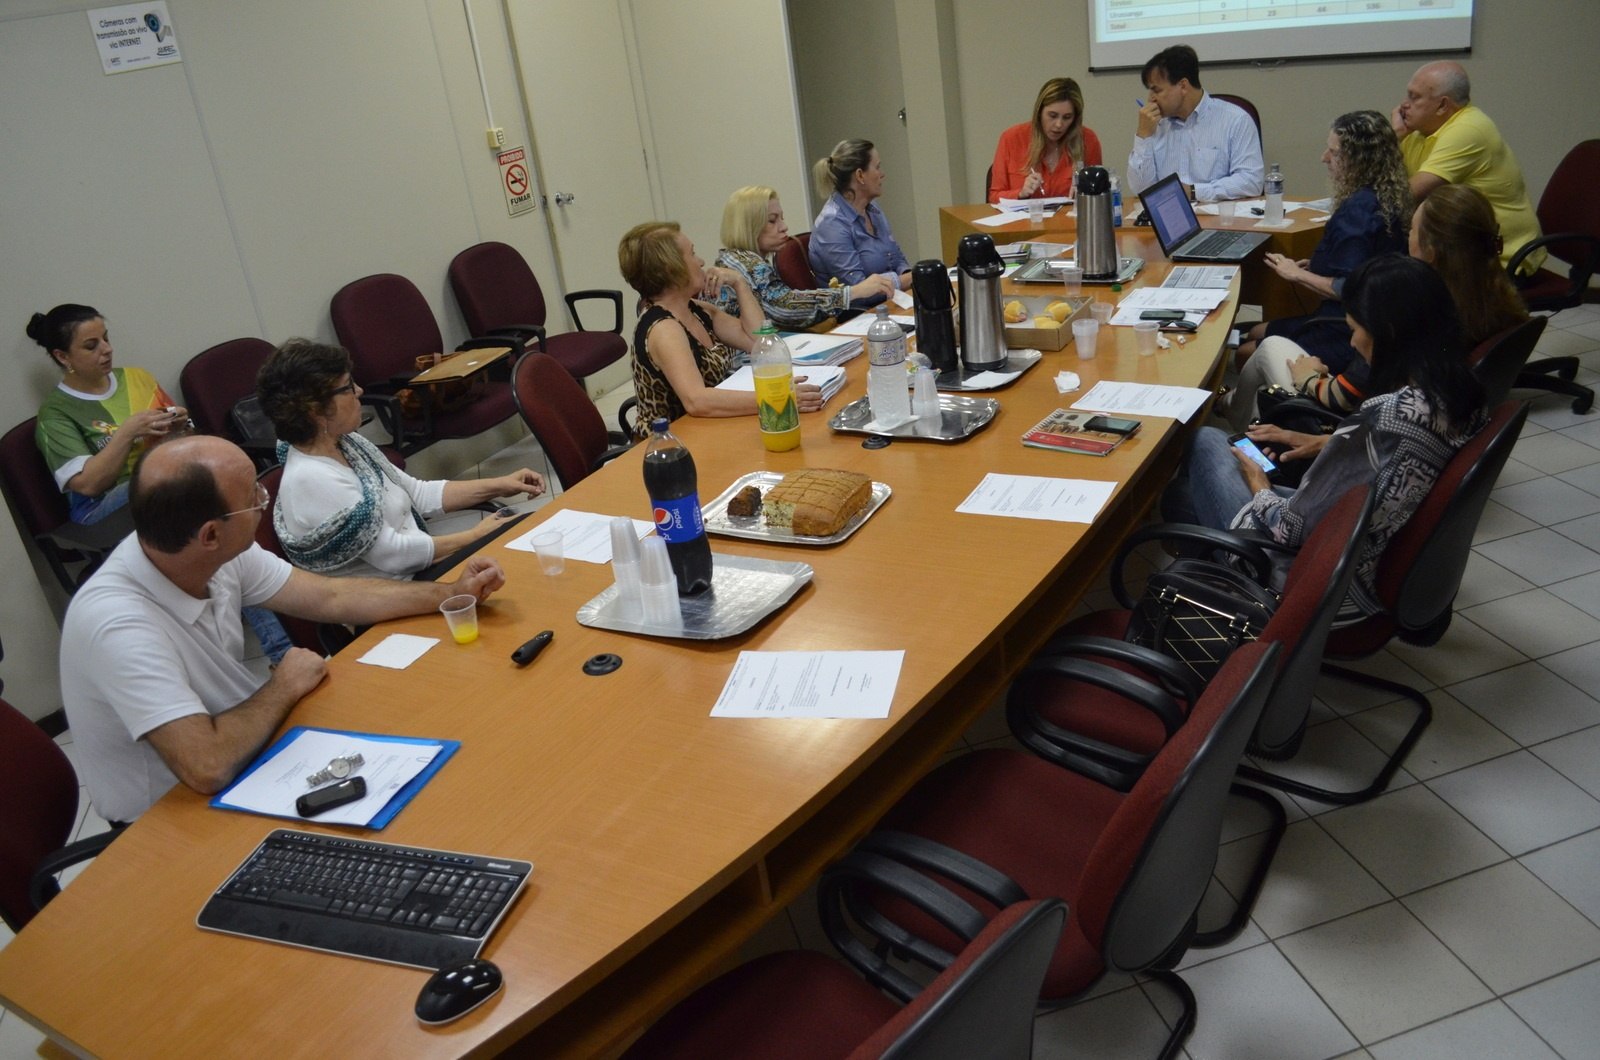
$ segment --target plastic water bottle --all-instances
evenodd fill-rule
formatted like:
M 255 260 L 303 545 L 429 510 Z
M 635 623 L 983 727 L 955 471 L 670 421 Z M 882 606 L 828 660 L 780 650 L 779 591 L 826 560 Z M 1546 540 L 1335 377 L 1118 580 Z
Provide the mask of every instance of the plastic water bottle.
M 1118 177 L 1114 172 L 1110 177 L 1110 187 L 1113 227 L 1120 228 L 1123 223 L 1123 214 L 1122 199 Z
M 887 306 L 881 304 L 876 311 L 876 318 L 868 329 L 867 338 L 869 356 L 868 389 L 869 401 L 874 421 L 881 426 L 894 426 L 912 419 L 906 367 L 907 347 L 905 332 L 889 318 Z
M 680 595 L 694 595 L 710 587 L 713 575 L 713 560 L 705 533 L 698 493 L 696 468 L 688 448 L 671 433 L 667 419 L 659 418 L 652 421 L 643 464 L 644 481 L 651 501 L 656 534 L 665 541 Z
M 799 447 L 801 440 L 800 416 L 793 375 L 791 351 L 770 320 L 764 320 L 757 332 L 751 358 L 760 431 L 766 449 L 776 453 Z
M 1273 163 L 1266 177 L 1266 193 L 1264 219 L 1267 223 L 1279 223 L 1285 218 L 1283 198 L 1284 180 L 1280 163 Z

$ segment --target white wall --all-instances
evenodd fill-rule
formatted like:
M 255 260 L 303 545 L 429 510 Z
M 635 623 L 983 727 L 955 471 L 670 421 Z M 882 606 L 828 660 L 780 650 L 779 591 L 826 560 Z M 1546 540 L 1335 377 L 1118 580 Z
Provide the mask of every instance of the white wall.
M 168 2 L 185 62 L 108 77 L 102 73 L 83 3 L 0 1 L 0 244 L 0 348 L 12 359 L 14 384 L 0 393 L 0 429 L 30 417 L 58 374 L 22 331 L 29 314 L 68 300 L 92 304 L 106 312 L 120 362 L 148 367 L 172 389 L 187 358 L 211 344 L 245 334 L 277 341 L 296 335 L 332 337 L 327 302 L 339 285 L 371 272 L 396 271 L 415 281 L 433 306 L 448 344 L 466 334 L 444 273 L 454 252 L 487 238 L 517 246 L 551 288 L 556 282 L 542 211 L 510 218 L 484 136 L 484 109 L 461 0 L 392 0 L 384 5 L 280 0 L 227 3 Z M 35 717 L 57 708 L 55 616 L 49 591 L 24 575 L 10 580 L 0 619 L 9 697 Z M 528 142 L 500 5 L 473 0 L 491 100 L 512 145 Z M 26 552 L 10 519 L 0 520 L 0 564 L 26 572 Z M 569 327 L 556 291 L 551 291 L 553 328 Z

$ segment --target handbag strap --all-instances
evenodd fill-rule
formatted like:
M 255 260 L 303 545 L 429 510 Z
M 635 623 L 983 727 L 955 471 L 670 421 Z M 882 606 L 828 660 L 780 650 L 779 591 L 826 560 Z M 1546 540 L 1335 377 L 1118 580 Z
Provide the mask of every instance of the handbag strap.
M 1238 533 L 1193 524 L 1167 523 L 1143 528 L 1127 538 L 1113 560 L 1110 581 L 1113 592 L 1120 605 L 1126 608 L 1134 607 L 1135 599 L 1125 584 L 1124 571 L 1127 559 L 1138 546 L 1148 541 L 1177 541 L 1201 545 L 1211 552 L 1222 551 L 1235 558 L 1255 582 L 1263 586 L 1270 586 L 1273 573 L 1272 563 L 1266 553 L 1257 543 Z

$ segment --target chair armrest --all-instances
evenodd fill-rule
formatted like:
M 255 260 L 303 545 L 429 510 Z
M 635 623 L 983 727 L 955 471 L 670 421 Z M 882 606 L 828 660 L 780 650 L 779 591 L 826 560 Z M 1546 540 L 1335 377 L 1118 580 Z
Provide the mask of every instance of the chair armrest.
M 509 324 L 492 329 L 482 338 L 489 339 L 497 339 L 512 338 L 522 343 L 525 351 L 530 338 L 535 340 L 542 351 L 545 345 L 547 332 L 543 326 L 528 324 Z
M 632 397 L 625 400 L 618 410 L 617 415 L 618 424 L 622 434 L 629 440 L 636 438 L 637 415 L 638 402 L 636 397 Z M 629 413 L 634 413 L 634 417 L 630 423 Z
M 1239 560 L 1251 578 L 1263 586 L 1269 586 L 1273 571 L 1270 559 L 1256 543 L 1232 531 L 1220 530 L 1194 524 L 1164 523 L 1144 528 L 1129 536 L 1115 556 L 1110 575 L 1111 588 L 1121 607 L 1132 608 L 1136 602 L 1128 591 L 1123 577 L 1126 560 L 1139 545 L 1152 540 L 1186 542 L 1205 546 L 1210 550 L 1227 552 Z
M 941 970 L 954 961 L 954 955 L 897 927 L 866 904 L 865 890 L 888 891 L 915 906 L 969 942 L 981 932 L 987 920 L 978 910 L 939 883 L 888 856 L 860 848 L 829 868 L 818 883 L 818 906 L 823 928 L 834 948 L 870 982 L 906 1003 L 922 990 L 919 984 L 888 962 L 884 947 L 888 945 L 907 953 L 928 967 Z M 880 944 L 876 952 L 850 927 L 853 919 L 862 931 L 876 935 Z
M 1175 659 L 1145 646 L 1103 636 L 1057 633 L 1035 655 L 1035 659 L 1048 655 L 1092 655 L 1140 667 L 1145 671 L 1145 676 L 1153 678 L 1168 695 L 1191 703 L 1198 699 L 1204 689 L 1204 682 L 1192 669 Z
M 590 472 L 597 471 L 606 464 L 630 450 L 635 443 L 612 446 L 597 456 L 590 466 Z
M 35 909 L 39 910 L 59 892 L 59 887 L 55 879 L 56 874 L 72 865 L 94 858 L 121 834 L 122 828 L 114 828 L 108 831 L 71 843 L 47 856 L 36 866 L 29 879 L 29 899 Z
M 1569 277 L 1577 288 L 1587 286 L 1588 278 L 1595 271 L 1600 260 L 1600 238 L 1580 231 L 1543 235 L 1526 243 L 1518 249 L 1506 266 L 1508 273 L 1515 282 L 1527 279 L 1518 275 L 1522 263 L 1534 250 L 1554 244 L 1575 242 L 1587 244 L 1590 249 L 1589 261 L 1572 266 Z
M 392 394 L 378 393 L 364 388 L 359 403 L 372 408 L 378 417 L 380 424 L 389 435 L 394 447 L 404 452 L 406 448 L 406 434 L 398 398 Z
M 622 294 L 619 290 L 587 289 L 565 294 L 565 301 L 574 320 L 580 330 L 590 330 L 583 325 L 576 304 L 582 300 L 602 299 L 612 301 L 614 310 L 614 324 L 609 330 L 617 334 L 621 333 L 623 322 L 623 313 Z
M 94 553 L 107 553 L 113 549 L 127 536 L 129 530 L 127 522 L 114 521 L 109 523 L 88 524 L 64 523 L 40 535 L 53 541 L 63 547 L 76 551 Z

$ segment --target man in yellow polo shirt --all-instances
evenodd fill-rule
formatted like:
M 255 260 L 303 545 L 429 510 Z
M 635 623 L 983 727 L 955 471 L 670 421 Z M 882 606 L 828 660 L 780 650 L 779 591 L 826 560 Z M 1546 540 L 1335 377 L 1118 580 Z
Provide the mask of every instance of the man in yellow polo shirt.
M 1406 97 L 1393 111 L 1390 119 L 1399 138 L 1413 197 L 1419 204 L 1434 189 L 1446 183 L 1462 184 L 1483 193 L 1494 209 L 1503 242 L 1501 261 L 1507 264 L 1519 248 L 1542 233 L 1526 189 L 1520 167 L 1492 120 L 1470 102 L 1470 85 L 1466 71 L 1458 62 L 1442 61 L 1423 65 L 1407 84 Z M 1533 273 L 1547 257 L 1543 248 L 1532 252 L 1519 267 L 1524 275 Z

